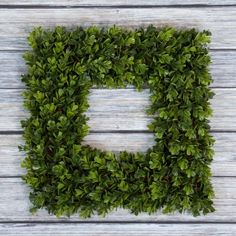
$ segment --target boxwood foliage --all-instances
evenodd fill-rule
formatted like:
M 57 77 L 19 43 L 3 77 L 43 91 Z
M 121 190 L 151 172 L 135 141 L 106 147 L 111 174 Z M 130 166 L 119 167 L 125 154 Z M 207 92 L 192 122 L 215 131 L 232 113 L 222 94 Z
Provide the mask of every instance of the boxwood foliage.
M 68 29 L 62 27 L 46 30 L 40 27 L 33 30 L 27 38 L 32 49 L 23 55 L 28 67 L 28 72 L 21 77 L 26 86 L 24 93 L 24 105 L 30 113 L 30 117 L 22 121 L 24 144 L 19 148 L 27 155 L 21 165 L 28 170 L 23 179 L 31 188 L 30 198 L 33 212 L 40 208 L 46 208 L 48 212 L 60 216 L 79 212 L 82 217 L 89 217 L 93 214 L 106 215 L 110 210 L 122 207 L 135 214 L 142 212 L 155 213 L 160 208 L 164 213 L 188 211 L 195 216 L 215 211 L 212 199 L 214 194 L 210 178 L 211 174 L 209 166 L 212 160 L 214 139 L 209 133 L 210 128 L 208 118 L 212 113 L 209 101 L 214 95 L 209 86 L 212 80 L 208 70 L 210 59 L 207 46 L 210 40 L 210 33 L 206 31 L 200 32 L 194 29 L 177 30 L 171 27 L 159 28 L 152 26 L 130 30 L 117 27 L 100 28 L 92 25 L 93 27 Z M 135 153 L 124 151 L 115 153 L 97 149 L 83 143 L 83 138 L 90 132 L 87 123 L 88 118 L 85 114 L 89 106 L 88 97 L 90 90 L 93 86 L 101 88 L 123 88 L 130 84 L 139 90 L 145 87 L 150 89 L 150 105 L 147 109 L 147 114 L 152 116 L 153 120 L 148 127 L 155 135 L 155 145 L 144 153 L 139 152 Z

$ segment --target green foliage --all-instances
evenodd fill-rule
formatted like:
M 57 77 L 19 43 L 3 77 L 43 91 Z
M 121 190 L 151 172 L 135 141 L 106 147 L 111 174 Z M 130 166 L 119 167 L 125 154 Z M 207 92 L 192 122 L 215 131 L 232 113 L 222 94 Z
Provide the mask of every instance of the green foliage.
M 128 209 L 135 214 L 142 212 L 154 213 L 161 208 L 164 213 L 188 211 L 195 216 L 214 211 L 212 199 L 214 195 L 210 179 L 211 174 L 209 166 L 213 157 L 213 147 L 214 140 L 209 133 L 208 117 L 213 113 L 208 102 L 214 95 L 208 86 L 212 81 L 208 69 L 210 58 L 208 54 L 209 31 L 198 32 L 194 29 L 178 30 L 171 28 L 158 29 L 152 26 L 145 29 L 141 28 L 131 31 L 114 26 L 106 29 L 96 27 L 78 28 L 71 31 L 59 26 L 52 31 L 36 28 L 29 36 L 29 43 L 33 49 L 24 55 L 29 72 L 21 77 L 26 86 L 24 103 L 31 116 L 23 122 L 25 144 L 19 148 L 27 154 L 21 165 L 29 171 L 23 178 L 31 188 L 30 199 L 33 205 L 32 212 L 40 208 L 46 208 L 48 212 L 57 215 L 70 215 L 77 212 L 83 217 L 89 217 L 94 213 L 104 215 L 114 208 L 121 207 Z M 115 88 L 123 88 L 130 84 L 134 85 L 139 90 L 146 86 L 150 89 L 150 98 L 151 104 L 146 113 L 153 116 L 153 121 L 148 127 L 155 135 L 155 145 L 144 153 L 129 153 L 125 151 L 115 154 L 80 144 L 88 133 L 87 118 L 85 113 L 88 108 L 88 96 L 91 86 Z

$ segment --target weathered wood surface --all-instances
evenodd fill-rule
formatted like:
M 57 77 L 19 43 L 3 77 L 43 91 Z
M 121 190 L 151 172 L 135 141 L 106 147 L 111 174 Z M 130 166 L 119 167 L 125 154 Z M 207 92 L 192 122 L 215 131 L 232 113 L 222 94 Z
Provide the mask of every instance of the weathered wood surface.
M 22 1 L 14 0 L 1 0 L 0 5 L 11 6 L 32 6 L 30 7 L 37 6 L 66 6 L 70 7 L 77 6 L 112 6 L 143 6 L 141 7 L 150 6 L 174 6 L 172 5 L 179 6 L 190 6 L 194 5 L 207 6 L 232 5 L 236 5 L 236 4 L 235 0 L 227 0 L 221 1 L 223 0 L 187 0 L 183 1 L 179 0 L 168 0 L 162 1 L 164 0 L 134 0 L 136 1 L 130 0 L 112 0 L 114 1 L 106 0 L 71 0 L 63 0 L 57 1 L 49 0 L 51 1 L 45 0 L 20 0 Z
M 113 152 L 125 150 L 132 152 L 138 152 L 136 151 L 144 152 L 150 147 L 154 144 L 154 139 L 153 134 L 149 133 L 92 133 L 85 137 L 84 143 L 104 150 L 115 151 Z M 213 176 L 235 176 L 236 172 L 236 133 L 213 133 L 213 135 L 216 140 L 214 147 L 215 153 L 214 159 L 211 168 L 212 168 Z M 18 145 L 22 144 L 23 142 L 21 135 L 0 135 L 0 177 L 15 176 L 19 176 L 25 173 L 24 169 L 20 168 L 20 163 L 23 159 L 24 155 L 18 151 Z
M 105 221 L 128 222 L 132 221 L 141 222 L 155 222 L 168 221 L 177 222 L 175 221 L 184 222 L 188 221 L 195 222 L 232 222 L 236 223 L 236 197 L 235 193 L 236 189 L 236 177 L 213 177 L 213 184 L 216 195 L 214 202 L 217 211 L 204 216 L 194 217 L 186 213 L 184 214 L 173 214 L 165 215 L 158 212 L 153 215 L 149 215 L 143 213 L 137 216 L 129 214 L 127 210 L 120 209 L 109 214 L 104 218 L 96 215 L 86 220 L 82 219 L 76 214 L 69 219 L 64 217 L 60 218 L 50 215 L 44 210 L 40 210 L 36 215 L 32 215 L 29 211 L 29 206 L 30 206 L 28 198 L 29 190 L 20 178 L 0 178 L 0 221 L 65 221 L 77 221 L 79 222 L 84 221 L 88 222 L 95 221 Z
M 212 39 L 211 48 L 215 48 L 236 49 L 236 7 L 232 6 L 233 7 L 212 7 L 208 8 L 204 7 L 167 8 L 163 7 L 159 8 L 95 8 L 61 8 L 49 9 L 45 8 L 29 9 L 0 9 L 0 46 L 1 50 L 24 49 L 28 49 L 26 38 L 29 32 L 36 26 L 43 26 L 49 28 L 58 25 L 62 25 L 70 27 L 77 26 L 99 25 L 102 26 L 114 25 L 114 24 L 127 27 L 134 27 L 145 26 L 152 24 L 159 27 L 169 25 L 181 28 L 186 28 L 194 27 L 200 30 L 207 29 L 212 32 Z
M 212 59 L 212 63 L 210 69 L 214 81 L 211 87 L 226 87 L 230 88 L 232 87 L 236 87 L 236 82 L 235 78 L 236 70 L 236 50 L 221 50 L 223 51 L 215 50 L 211 50 L 210 53 Z M 13 51 L 0 51 L 0 77 L 1 79 L 0 88 L 22 88 L 25 86 L 21 83 L 20 78 L 21 74 L 23 74 L 27 72 L 26 66 L 22 57 L 23 52 Z
M 28 0 L 0 0 L 0 137 L 0 235 L 90 235 L 174 235 L 178 236 L 193 235 L 236 235 L 236 117 L 236 66 L 236 0 L 188 0 L 184 1 L 176 0 L 138 0 L 134 1 L 130 0 L 63 0 L 57 1 L 36 0 L 32 1 Z M 28 187 L 19 178 L 25 171 L 19 166 L 24 155 L 18 152 L 17 146 L 23 142 L 21 136 L 15 132 L 21 132 L 19 121 L 27 116 L 22 106 L 22 99 L 20 95 L 24 87 L 19 78 L 21 74 L 26 72 L 26 67 L 21 57 L 24 50 L 29 49 L 26 39 L 29 32 L 36 26 L 51 28 L 57 25 L 72 27 L 80 25 L 88 26 L 93 24 L 103 26 L 115 24 L 126 27 L 133 27 L 146 26 L 151 23 L 157 26 L 171 25 L 180 28 L 195 27 L 200 30 L 207 29 L 212 32 L 211 54 L 213 62 L 210 68 L 214 81 L 212 87 L 217 94 L 211 102 L 214 110 L 214 116 L 211 120 L 212 134 L 216 139 L 214 160 L 211 167 L 214 176 L 212 180 L 216 194 L 215 200 L 216 212 L 208 215 L 195 218 L 187 214 L 164 215 L 160 213 L 151 216 L 144 214 L 137 216 L 131 215 L 125 210 L 120 209 L 111 213 L 105 219 L 94 215 L 91 219 L 83 221 L 77 214 L 68 219 L 48 215 L 43 209 L 35 217 L 29 213 Z M 146 117 L 145 110 L 149 103 L 147 89 L 140 93 L 132 89 L 122 90 L 100 90 L 92 89 L 90 97 L 90 108 L 87 114 L 90 118 L 89 124 L 92 131 L 85 139 L 85 143 L 105 150 L 120 151 L 125 149 L 129 151 L 144 151 L 153 144 L 153 134 L 147 132 L 147 124 L 151 121 L 151 117 Z
M 14 235 L 25 236 L 39 235 L 40 231 L 40 235 L 49 236 L 69 236 L 105 236 L 142 236 L 146 235 L 151 236 L 163 235 L 174 236 L 190 236 L 188 235 L 197 236 L 202 236 L 206 235 L 215 236 L 233 236 L 236 230 L 236 225 L 228 224 L 222 224 L 218 225 L 212 224 L 201 225 L 197 224 L 159 224 L 149 223 L 145 224 L 133 223 L 129 224 L 111 223 L 100 224 L 96 223 L 92 223 L 88 224 L 84 223 L 78 224 L 74 223 L 68 224 L 63 223 L 59 225 L 47 223 L 48 224 L 35 224 L 33 223 L 17 224 L 11 223 L 13 224 L 0 224 L 0 232 L 5 236 L 10 236 Z
M 147 125 L 151 122 L 152 118 L 146 115 L 145 112 L 149 104 L 149 93 L 148 89 L 138 92 L 133 89 L 92 89 L 89 98 L 90 107 L 87 112 L 87 115 L 91 118 L 88 122 L 91 131 L 119 131 L 123 130 L 134 131 L 147 131 Z M 224 88 L 216 88 L 212 90 L 217 94 L 211 101 L 214 112 L 214 116 L 210 119 L 211 125 L 213 131 L 236 131 L 236 106 L 235 102 L 236 96 L 236 88 L 232 89 Z M 27 116 L 27 115 L 22 105 L 22 96 L 21 98 L 22 89 L 4 89 L 0 91 L 0 130 L 5 131 L 18 131 L 22 130 L 19 121 Z

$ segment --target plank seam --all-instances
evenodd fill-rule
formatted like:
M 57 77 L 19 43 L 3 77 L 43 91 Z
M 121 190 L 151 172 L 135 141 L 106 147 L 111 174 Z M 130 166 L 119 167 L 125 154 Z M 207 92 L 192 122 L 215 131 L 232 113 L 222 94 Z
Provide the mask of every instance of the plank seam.
M 26 89 L 26 88 L 22 86 L 23 87 L 0 87 L 0 90 L 22 90 L 22 91 Z M 227 87 L 223 86 L 225 87 L 219 86 L 209 86 L 209 88 L 214 89 L 223 89 L 232 90 L 230 89 L 235 90 L 236 88 L 236 86 Z M 98 88 L 94 87 L 90 89 L 93 90 L 104 90 L 109 88 Z M 135 88 L 119 88 L 125 90 L 123 89 L 131 90 L 129 89 L 135 90 Z M 146 86 L 142 87 L 142 89 L 147 89 L 150 87 L 144 87 Z M 119 89 L 118 87 L 117 89 Z
M 188 4 L 190 5 L 184 4 L 162 5 L 94 5 L 80 5 L 82 6 L 68 5 L 48 5 L 44 4 L 40 5 L 19 5 L 15 4 L 17 5 L 0 5 L 0 9 L 60 9 L 83 8 L 81 9 L 86 8 L 86 9 L 93 8 L 106 8 L 110 9 L 117 8 L 123 9 L 124 8 L 130 9 L 134 8 L 141 8 L 145 9 L 156 8 L 213 8 L 217 7 L 221 8 L 230 7 L 235 7 L 236 5 L 236 4 L 227 4 L 223 5 L 217 4 L 212 5 L 204 4 Z
M 22 178 L 23 175 L 18 175 L 14 176 L 0 176 L 0 179 L 17 179 Z
M 0 87 L 0 90 L 24 90 L 27 88 L 21 87 Z M 226 89 L 230 90 L 231 89 L 236 89 L 236 86 L 227 87 L 223 86 L 225 87 L 219 86 L 209 86 L 210 88 L 215 89 Z M 98 89 L 102 90 L 103 89 L 108 89 L 106 88 L 92 88 L 93 90 Z M 148 89 L 148 87 L 144 87 L 141 89 Z M 129 88 L 121 88 L 124 89 L 131 89 Z
M 89 133 L 94 134 L 94 133 L 97 134 L 97 133 L 100 134 L 108 133 L 109 134 L 118 134 L 116 133 L 124 134 L 128 134 L 145 133 L 153 133 L 153 132 L 146 130 L 97 130 L 99 131 L 94 130 L 90 130 Z M 0 129 L 0 135 L 22 135 L 23 133 L 23 131 L 13 131 L 15 130 L 1 131 Z M 210 129 L 210 133 L 236 133 L 236 130 L 216 130 L 212 129 L 211 131 Z
M 0 179 L 20 179 L 25 175 L 20 175 L 10 176 L 6 176 L 2 175 L 4 176 L 0 176 Z M 228 175 L 230 176 L 217 175 L 213 175 L 210 177 L 219 178 L 236 178 L 236 176 Z
M 0 47 L 0 54 L 1 52 L 10 53 L 22 53 L 30 50 L 30 48 L 28 49 L 1 49 Z M 235 52 L 236 50 L 236 48 L 232 47 L 233 48 L 226 48 L 222 47 L 218 48 L 210 47 L 209 50 L 211 52 L 215 51 L 220 52 L 218 51 L 227 52 L 231 51 Z
M 154 221 L 138 221 L 131 220 L 133 221 L 106 221 L 108 220 L 102 221 L 95 220 L 93 221 L 84 221 L 74 220 L 66 221 L 66 219 L 64 220 L 59 220 L 55 221 L 49 220 L 43 221 L 38 220 L 34 221 L 24 220 L 26 221 L 14 221 L 16 220 L 10 221 L 1 221 L 0 219 L 0 225 L 3 224 L 24 224 L 26 223 L 33 224 L 76 224 L 121 224 L 167 224 L 197 224 L 195 225 L 204 224 L 220 224 L 218 225 L 225 224 L 230 224 L 228 225 L 235 224 L 236 222 L 236 221 L 211 221 L 213 222 L 207 221 L 201 221 L 203 220 L 195 221 L 163 221 L 161 220 L 156 222 Z

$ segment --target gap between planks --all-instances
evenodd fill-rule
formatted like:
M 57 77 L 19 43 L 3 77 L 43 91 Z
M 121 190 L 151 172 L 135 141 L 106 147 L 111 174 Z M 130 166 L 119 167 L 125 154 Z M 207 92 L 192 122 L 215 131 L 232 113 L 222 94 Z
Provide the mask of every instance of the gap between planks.
M 200 7 L 204 6 L 208 7 L 221 6 L 232 6 L 236 4 L 234 0 L 227 0 L 223 1 L 219 0 L 185 0 L 184 2 L 180 0 L 168 0 L 164 1 L 158 0 L 135 0 L 137 1 L 129 0 L 118 0 L 114 1 L 106 0 L 79 0 L 81 1 L 73 0 L 68 1 L 64 0 L 57 1 L 49 0 L 33 0 L 35 1 L 29 0 L 24 0 L 20 1 L 16 0 L 1 0 L 0 3 L 1 6 L 18 7 L 36 6 L 37 7 L 43 6 L 48 7 L 55 7 L 59 6 L 66 7 L 78 7 L 82 6 L 86 7 L 93 6 L 131 6 L 135 7 L 140 6 L 140 7 L 151 6 L 149 7 L 157 6 L 155 7 L 162 6 L 166 6 L 164 7 L 173 6 L 182 7 L 187 6 Z
M 166 8 L 178 8 L 176 9 L 183 8 L 195 8 L 193 9 L 200 8 L 204 8 L 225 7 L 223 8 L 231 7 L 235 7 L 236 5 L 236 4 L 226 4 L 222 5 L 218 4 L 213 5 L 199 4 L 183 5 L 185 4 L 179 5 L 181 4 L 165 5 L 137 5 L 95 5 L 97 4 L 91 5 L 81 5 L 76 6 L 70 5 L 72 6 L 64 5 L 41 5 L 37 4 L 39 5 L 0 5 L 0 9 L 115 9 L 113 8 L 122 9 L 141 9 L 139 8 L 145 9 Z

